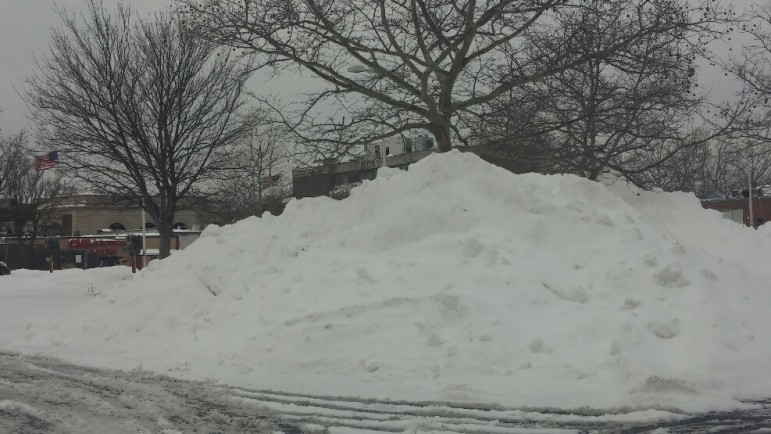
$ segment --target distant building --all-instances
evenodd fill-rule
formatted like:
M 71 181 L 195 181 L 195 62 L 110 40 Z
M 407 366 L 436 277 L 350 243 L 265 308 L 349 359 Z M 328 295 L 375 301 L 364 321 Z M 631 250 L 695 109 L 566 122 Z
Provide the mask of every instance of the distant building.
M 14 222 L 19 221 L 23 221 L 31 219 L 33 215 L 33 210 L 31 206 L 27 204 L 20 204 L 15 199 L 5 198 L 0 198 L 0 233 L 8 232 L 9 228 L 12 227 Z
M 26 241 L 21 245 L 13 234 L 15 221 L 28 221 L 31 217 L 29 206 L 5 199 L 0 200 L 0 242 L 3 254 L 2 259 L 12 268 L 48 269 L 51 256 L 45 249 L 46 237 L 54 237 L 59 245 L 55 259 L 55 268 L 87 268 L 131 263 L 126 246 L 127 235 L 140 235 L 142 227 L 142 211 L 134 204 L 124 198 L 107 195 L 82 194 L 58 198 L 54 222 L 41 229 L 39 236 L 31 245 Z M 174 251 L 183 249 L 197 239 L 201 231 L 211 220 L 205 206 L 201 205 L 177 211 L 170 248 Z M 150 261 L 159 255 L 159 235 L 150 216 L 145 213 L 147 247 L 143 252 Z M 29 233 L 29 226 L 21 230 Z
M 413 137 L 406 137 L 398 135 L 365 146 L 366 157 L 381 157 L 384 152 L 386 156 L 392 156 L 412 153 L 417 152 L 426 151 L 434 147 L 435 143 L 433 137 L 426 135 L 420 135 Z
M 389 167 L 404 168 L 431 154 L 433 149 L 421 151 L 388 156 L 384 159 L 380 156 L 367 156 L 349 162 L 335 163 L 328 163 L 316 166 L 292 170 L 293 190 L 293 196 L 297 198 L 322 196 L 329 195 L 334 191 L 353 185 L 357 185 L 365 180 L 375 179 L 378 168 L 385 166 Z
M 72 236 L 103 233 L 110 231 L 121 231 L 141 229 L 142 214 L 140 209 L 133 203 L 123 198 L 109 195 L 73 195 L 65 199 L 58 208 L 61 219 L 61 225 L 57 232 L 62 235 Z M 199 230 L 206 226 L 209 222 L 206 211 L 192 207 L 188 209 L 177 210 L 175 217 L 174 228 Z M 153 219 L 145 213 L 146 228 L 154 229 Z
M 716 210 L 722 213 L 725 218 L 746 226 L 750 226 L 757 227 L 771 220 L 771 196 L 764 196 L 762 190 L 753 190 L 752 209 L 752 221 L 750 217 L 750 210 L 748 194 L 746 190 L 736 193 L 738 197 L 707 199 L 701 201 L 702 208 Z

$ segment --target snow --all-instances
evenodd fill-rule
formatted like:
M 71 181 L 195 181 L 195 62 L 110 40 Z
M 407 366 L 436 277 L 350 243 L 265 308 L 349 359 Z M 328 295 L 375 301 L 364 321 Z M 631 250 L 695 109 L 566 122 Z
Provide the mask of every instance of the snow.
M 345 201 L 316 198 L 291 201 L 281 217 L 250 218 L 229 226 L 207 228 L 190 247 L 133 275 L 125 268 L 47 272 L 18 271 L 0 278 L 0 348 L 60 356 L 77 363 L 125 369 L 141 368 L 187 378 L 209 379 L 250 387 L 314 394 L 415 400 L 490 403 L 509 408 L 567 408 L 636 409 L 644 411 L 700 410 L 739 405 L 736 400 L 771 395 L 771 302 L 770 231 L 745 228 L 702 208 L 693 194 L 644 192 L 620 183 L 608 186 L 571 176 L 513 175 L 466 153 L 453 152 L 426 158 L 405 171 L 383 168 L 375 181 L 362 183 Z

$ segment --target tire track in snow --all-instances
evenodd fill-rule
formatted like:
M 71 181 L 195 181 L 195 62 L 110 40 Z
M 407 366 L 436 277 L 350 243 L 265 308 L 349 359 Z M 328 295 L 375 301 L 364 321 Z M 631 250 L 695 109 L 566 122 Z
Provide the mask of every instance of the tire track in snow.
M 222 387 L 209 383 L 178 380 L 146 372 L 128 372 L 88 368 L 69 364 L 49 358 L 0 352 L 0 432 L 33 434 L 40 433 L 149 433 L 269 433 L 281 431 L 287 434 L 299 434 L 303 431 L 263 410 L 233 406 L 229 397 L 223 395 Z
M 626 427 L 639 426 L 654 417 L 660 419 L 678 419 L 684 416 L 666 412 L 641 412 L 618 410 L 609 414 L 605 411 L 587 409 L 576 411 L 549 409 L 507 409 L 500 406 L 470 403 L 397 401 L 309 395 L 231 387 L 231 393 L 234 399 L 271 410 L 296 423 L 323 427 L 331 432 L 336 428 L 349 428 L 385 432 L 434 431 L 485 434 L 516 433 L 613 432 L 618 432 Z
M 565 410 L 546 408 L 510 408 L 494 405 L 437 401 L 425 402 L 311 395 L 222 385 L 209 382 L 186 381 L 142 371 L 125 372 L 76 366 L 45 357 L 0 352 L 0 432 L 35 434 L 40 433 L 93 433 L 116 432 L 157 433 L 217 432 L 224 433 L 347 434 L 369 432 L 434 432 L 479 434 L 538 433 L 701 433 L 706 432 L 729 433 L 771 432 L 771 401 L 752 402 L 754 409 L 687 415 L 664 411 L 621 409 L 589 409 Z

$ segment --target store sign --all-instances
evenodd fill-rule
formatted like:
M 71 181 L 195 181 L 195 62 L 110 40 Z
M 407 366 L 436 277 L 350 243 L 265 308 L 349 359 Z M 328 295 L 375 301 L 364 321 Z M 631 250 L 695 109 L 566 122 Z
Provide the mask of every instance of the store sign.
M 122 247 L 126 245 L 126 241 L 121 239 L 107 239 L 85 238 L 74 238 L 69 240 L 67 244 L 70 249 L 86 250 L 89 254 L 95 254 L 99 256 L 109 256 L 116 255 L 118 251 L 118 247 Z
M 81 238 L 73 238 L 68 241 L 68 246 L 71 248 L 81 248 L 85 249 L 94 247 L 111 246 L 124 246 L 126 243 L 126 241 L 121 239 L 103 239 Z

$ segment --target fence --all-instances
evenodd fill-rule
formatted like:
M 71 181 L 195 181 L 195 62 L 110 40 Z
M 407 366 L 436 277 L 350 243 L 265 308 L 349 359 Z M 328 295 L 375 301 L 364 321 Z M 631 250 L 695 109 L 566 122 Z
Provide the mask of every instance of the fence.
M 12 270 L 17 269 L 24 269 L 43 270 L 48 269 L 48 263 L 46 259 L 45 247 L 41 245 L 14 244 L 6 243 L 0 245 L 0 260 L 6 263 Z

